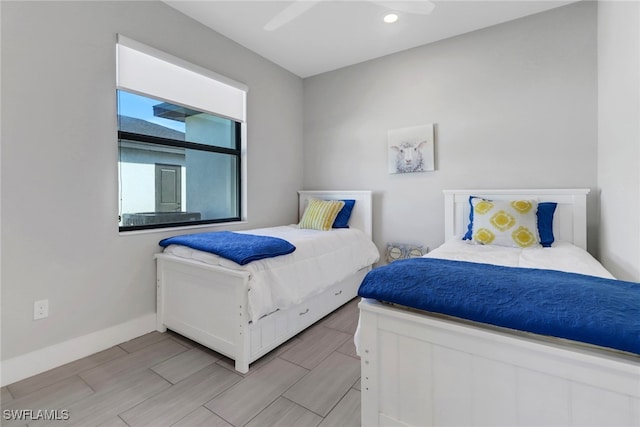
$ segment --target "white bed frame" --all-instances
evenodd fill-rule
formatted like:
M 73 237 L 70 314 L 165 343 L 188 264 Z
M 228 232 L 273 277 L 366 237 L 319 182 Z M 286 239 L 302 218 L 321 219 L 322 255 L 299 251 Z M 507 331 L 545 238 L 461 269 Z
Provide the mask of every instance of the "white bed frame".
M 371 267 L 363 268 L 344 280 L 332 286 L 320 294 L 286 310 L 279 310 L 254 322 L 249 321 L 247 308 L 248 300 L 249 272 L 225 268 L 162 253 L 156 255 L 157 265 L 157 330 L 163 332 L 170 329 L 235 360 L 235 369 L 242 373 L 248 372 L 249 364 L 272 350 L 356 296 L 359 285 Z M 310 198 L 333 199 L 356 199 L 349 226 L 361 230 L 372 236 L 372 192 L 366 191 L 299 191 L 299 217 L 304 211 Z
M 362 363 L 362 426 L 486 426 L 490 425 L 525 426 L 541 425 L 570 426 L 604 425 L 613 426 L 640 426 L 640 357 L 562 340 L 555 340 L 531 334 L 522 334 L 416 310 L 403 309 L 371 300 L 361 300 L 360 307 L 359 349 Z M 569 241 L 581 247 L 586 248 L 586 189 L 574 190 L 475 190 L 445 191 L 445 222 L 446 238 L 460 236 L 466 229 L 468 218 L 468 196 L 472 195 L 495 199 L 536 198 L 540 201 L 557 201 L 559 205 L 554 220 L 555 239 Z

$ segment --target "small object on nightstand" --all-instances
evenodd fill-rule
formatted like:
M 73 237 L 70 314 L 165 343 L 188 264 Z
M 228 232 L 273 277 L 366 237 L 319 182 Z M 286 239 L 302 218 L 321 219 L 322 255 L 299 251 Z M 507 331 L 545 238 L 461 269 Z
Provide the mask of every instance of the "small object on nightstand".
M 387 254 L 386 258 L 388 263 L 401 259 L 414 258 L 420 257 L 428 252 L 428 248 L 425 246 L 417 244 L 395 243 L 387 243 Z

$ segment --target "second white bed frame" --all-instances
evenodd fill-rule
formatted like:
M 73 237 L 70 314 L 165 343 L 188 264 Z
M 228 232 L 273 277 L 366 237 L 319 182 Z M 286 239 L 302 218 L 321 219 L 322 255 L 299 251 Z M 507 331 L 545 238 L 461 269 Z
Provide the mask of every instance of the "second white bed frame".
M 640 426 L 640 357 L 581 345 L 567 341 L 552 340 L 531 334 L 520 334 L 448 317 L 395 307 L 372 300 L 362 300 L 359 305 L 361 309 L 359 343 L 362 366 L 362 426 L 487 426 L 494 425 L 517 426 Z M 589 190 L 463 190 L 445 192 L 445 222 L 446 238 L 459 237 L 467 228 L 469 194 L 494 199 L 536 198 L 540 201 L 557 201 L 558 209 L 553 223 L 556 239 L 572 242 L 581 247 L 586 248 L 586 196 Z
M 156 255 L 157 265 L 157 330 L 164 333 L 168 328 L 235 360 L 235 370 L 244 373 L 248 372 L 249 364 L 264 355 L 355 297 L 360 283 L 371 267 L 364 268 L 322 292 L 291 308 L 276 311 L 254 322 L 249 321 L 247 309 L 248 301 L 249 273 L 241 270 L 234 270 L 161 253 Z M 299 191 L 299 216 L 303 213 L 311 197 L 330 200 L 356 199 L 349 226 L 364 231 L 368 236 L 372 236 L 372 193 L 367 191 Z

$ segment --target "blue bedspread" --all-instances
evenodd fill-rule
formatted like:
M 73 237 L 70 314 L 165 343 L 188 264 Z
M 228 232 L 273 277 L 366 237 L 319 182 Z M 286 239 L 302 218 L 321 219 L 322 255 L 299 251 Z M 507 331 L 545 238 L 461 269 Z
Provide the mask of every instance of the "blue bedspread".
M 389 265 L 372 270 L 365 278 L 359 289 L 360 296 L 503 327 L 573 340 L 640 354 L 640 284 L 558 271 L 497 266 L 467 262 L 424 258 L 397 261 Z
M 218 232 L 210 232 L 176 236 L 161 240 L 158 244 L 163 247 L 173 244 L 186 246 L 191 248 L 216 254 L 242 265 L 258 260 L 292 253 L 297 248 L 288 241 L 275 237 L 255 235 L 225 231 Z

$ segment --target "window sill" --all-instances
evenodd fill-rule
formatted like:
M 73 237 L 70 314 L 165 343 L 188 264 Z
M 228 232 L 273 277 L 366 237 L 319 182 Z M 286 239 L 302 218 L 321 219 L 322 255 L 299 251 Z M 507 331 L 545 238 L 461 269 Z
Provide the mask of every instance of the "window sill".
M 168 227 L 148 229 L 142 230 L 120 231 L 117 233 L 121 236 L 128 236 L 144 234 L 161 233 L 190 230 L 225 227 L 239 225 L 248 223 L 245 219 L 240 221 L 229 222 L 219 223 L 205 224 L 193 225 L 189 225 L 174 227 Z

